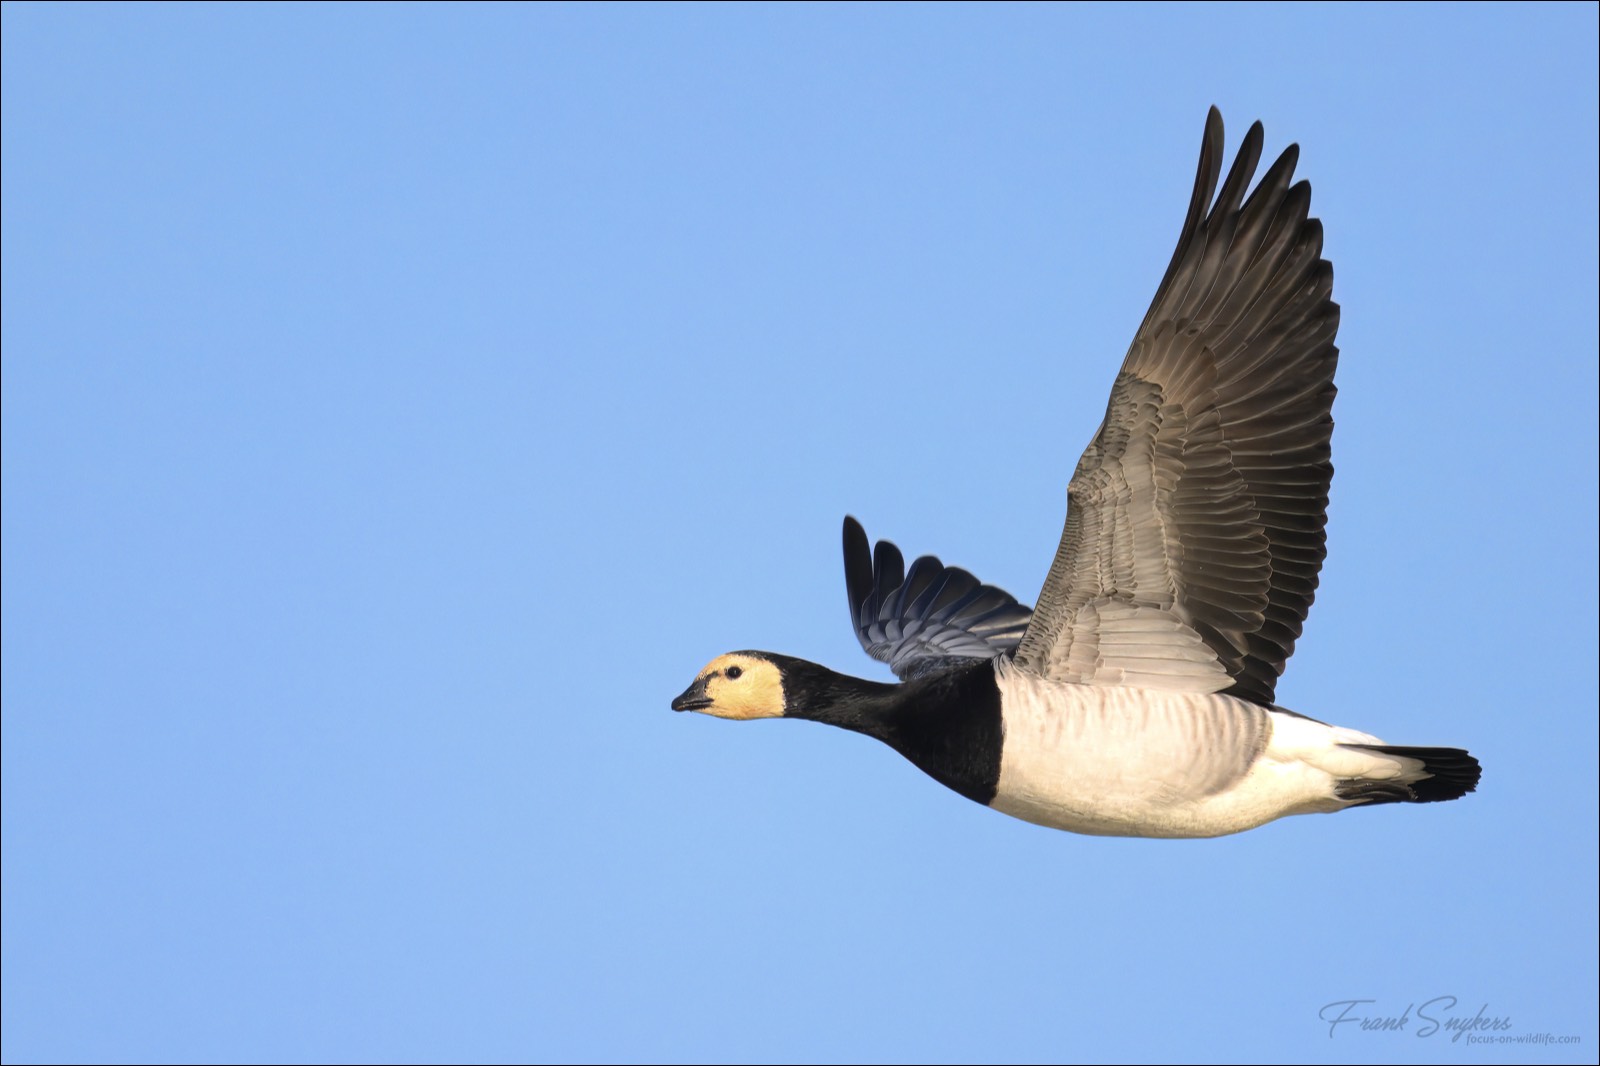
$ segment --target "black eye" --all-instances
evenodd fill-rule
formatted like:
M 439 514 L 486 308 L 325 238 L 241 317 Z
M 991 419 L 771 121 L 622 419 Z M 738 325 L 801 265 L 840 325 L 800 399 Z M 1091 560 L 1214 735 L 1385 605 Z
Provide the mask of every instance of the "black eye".
M 742 668 L 738 666 L 730 666 L 726 671 L 726 676 L 731 680 L 738 679 L 742 674 Z

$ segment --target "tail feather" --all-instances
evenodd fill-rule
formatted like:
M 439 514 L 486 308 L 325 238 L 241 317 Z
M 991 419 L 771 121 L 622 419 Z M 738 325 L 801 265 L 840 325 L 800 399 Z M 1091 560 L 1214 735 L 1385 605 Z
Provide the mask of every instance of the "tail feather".
M 1391 802 L 1436 802 L 1456 799 L 1475 790 L 1481 775 L 1480 763 L 1465 750 L 1452 748 L 1354 744 L 1340 744 L 1341 747 L 1419 762 L 1422 766 L 1393 779 L 1379 781 L 1360 779 L 1341 781 L 1336 789 L 1340 799 L 1368 805 Z

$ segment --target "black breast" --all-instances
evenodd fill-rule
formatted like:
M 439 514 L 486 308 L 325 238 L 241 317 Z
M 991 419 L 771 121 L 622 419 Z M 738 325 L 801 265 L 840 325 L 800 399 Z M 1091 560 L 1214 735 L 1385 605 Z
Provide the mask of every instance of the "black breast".
M 1000 694 L 992 661 L 980 660 L 975 663 L 899 686 L 893 710 L 886 715 L 884 740 L 932 778 L 968 798 L 987 805 L 995 798 L 1000 774 L 1003 733 Z

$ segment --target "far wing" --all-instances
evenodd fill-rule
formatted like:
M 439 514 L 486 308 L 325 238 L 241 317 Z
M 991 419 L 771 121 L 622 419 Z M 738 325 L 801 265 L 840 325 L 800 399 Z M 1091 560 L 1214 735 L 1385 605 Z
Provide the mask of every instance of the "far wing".
M 934 556 L 918 557 L 907 574 L 901 553 L 890 541 L 879 541 L 874 555 L 862 526 L 853 517 L 845 517 L 843 531 L 844 560 L 852 624 L 866 653 L 887 664 L 903 681 L 937 672 L 977 659 L 987 659 L 1016 648 L 1032 613 L 1003 590 L 983 584 L 966 570 L 945 566 Z

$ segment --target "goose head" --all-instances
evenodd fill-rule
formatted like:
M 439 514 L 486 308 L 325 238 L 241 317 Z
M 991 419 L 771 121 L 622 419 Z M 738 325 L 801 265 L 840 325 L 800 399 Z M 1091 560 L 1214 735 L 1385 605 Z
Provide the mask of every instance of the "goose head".
M 782 669 L 772 656 L 762 652 L 742 651 L 719 656 L 702 669 L 688 689 L 671 702 L 674 711 L 694 711 L 722 718 L 741 720 L 784 716 L 786 704 Z

